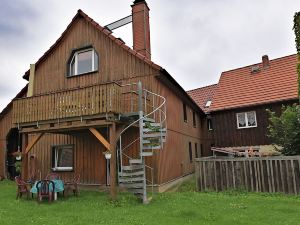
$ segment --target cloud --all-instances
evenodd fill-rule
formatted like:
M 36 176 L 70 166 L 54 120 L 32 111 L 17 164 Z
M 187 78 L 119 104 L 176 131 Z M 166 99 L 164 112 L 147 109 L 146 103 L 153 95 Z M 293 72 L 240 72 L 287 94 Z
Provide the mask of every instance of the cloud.
M 296 52 L 294 45 L 294 35 L 292 29 L 293 14 L 300 9 L 300 1 L 288 0 L 254 0 L 250 1 L 232 0 L 196 0 L 184 1 L 180 0 L 167 1 L 147 0 L 150 11 L 152 60 L 162 66 L 187 90 L 218 82 L 221 72 L 259 62 L 263 54 L 268 54 L 271 59 L 291 54 Z M 5 82 L 5 86 L 0 86 L 0 111 L 20 90 L 26 83 L 21 77 L 28 69 L 30 63 L 36 62 L 51 45 L 55 42 L 71 21 L 76 12 L 80 8 L 102 26 L 131 14 L 131 1 L 112 0 L 108 1 L 83 0 L 33 0 L 29 1 L 23 0 L 2 0 L 0 11 L 0 57 L 1 61 L 0 72 L 1 83 Z M 115 36 L 120 37 L 130 46 L 132 47 L 131 24 L 113 32 Z

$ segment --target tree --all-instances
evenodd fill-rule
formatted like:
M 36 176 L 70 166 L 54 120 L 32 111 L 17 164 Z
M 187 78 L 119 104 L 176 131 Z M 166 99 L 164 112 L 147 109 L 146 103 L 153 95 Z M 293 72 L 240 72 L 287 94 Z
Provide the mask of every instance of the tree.
M 298 59 L 297 71 L 298 75 L 298 95 L 300 98 L 300 62 L 299 64 L 300 60 L 300 12 L 296 12 L 294 16 L 294 25 L 293 27 L 295 35 L 296 49 L 297 49 Z
M 268 135 L 271 139 L 273 143 L 282 147 L 281 152 L 285 155 L 300 155 L 300 105 L 294 105 L 292 106 L 282 107 L 282 113 L 280 116 L 276 116 L 274 112 L 268 111 L 270 116 L 269 120 L 270 124 L 268 127 Z

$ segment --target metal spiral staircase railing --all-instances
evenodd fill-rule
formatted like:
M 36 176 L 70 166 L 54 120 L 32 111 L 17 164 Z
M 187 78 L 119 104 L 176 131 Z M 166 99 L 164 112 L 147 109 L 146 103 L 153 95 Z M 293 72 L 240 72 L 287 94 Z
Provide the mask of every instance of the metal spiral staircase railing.
M 130 84 L 130 86 L 136 86 L 137 90 L 130 90 L 137 94 L 138 100 L 138 111 L 136 115 L 139 117 L 122 130 L 119 136 L 118 153 L 118 160 L 119 164 L 118 173 L 118 177 L 119 185 L 124 187 L 141 199 L 142 199 L 143 203 L 148 203 L 150 199 L 147 196 L 147 185 L 151 185 L 152 189 L 152 194 L 153 196 L 154 176 L 154 169 L 150 165 L 146 164 L 146 157 L 153 156 L 155 150 L 159 150 L 163 149 L 167 134 L 166 119 L 166 100 L 164 97 L 150 91 L 142 88 L 141 81 L 136 84 Z M 131 129 L 135 129 L 138 134 L 138 137 L 123 146 L 123 142 L 126 137 L 125 136 Z M 138 146 L 139 151 L 134 154 L 134 150 Z

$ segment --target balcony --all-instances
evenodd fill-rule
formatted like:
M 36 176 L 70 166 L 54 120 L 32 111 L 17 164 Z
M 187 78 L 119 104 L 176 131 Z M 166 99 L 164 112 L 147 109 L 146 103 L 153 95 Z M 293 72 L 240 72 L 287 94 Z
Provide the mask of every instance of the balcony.
M 95 85 L 93 86 L 45 94 L 24 98 L 17 99 L 13 101 L 13 123 L 21 125 L 44 122 L 45 123 L 50 123 L 69 119 L 82 120 L 82 118 L 95 118 L 107 115 L 108 114 L 118 114 L 122 112 L 122 108 L 124 98 L 122 92 L 122 87 L 116 83 L 109 83 L 107 84 Z

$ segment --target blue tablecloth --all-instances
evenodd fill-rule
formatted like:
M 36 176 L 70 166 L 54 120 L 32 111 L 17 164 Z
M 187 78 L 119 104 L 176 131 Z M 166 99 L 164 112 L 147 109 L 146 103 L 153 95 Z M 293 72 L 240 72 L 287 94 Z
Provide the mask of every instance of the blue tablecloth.
M 64 190 L 64 184 L 62 180 L 52 180 L 54 183 L 55 189 L 54 187 L 54 192 L 63 192 Z M 36 181 L 32 188 L 31 188 L 30 192 L 33 193 L 37 193 L 37 188 L 36 186 L 39 181 Z M 50 187 L 50 191 L 52 191 L 52 184 Z

